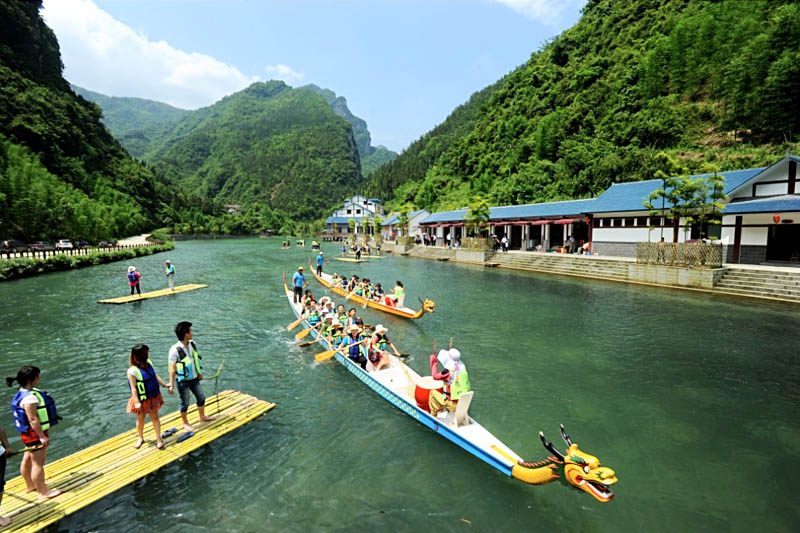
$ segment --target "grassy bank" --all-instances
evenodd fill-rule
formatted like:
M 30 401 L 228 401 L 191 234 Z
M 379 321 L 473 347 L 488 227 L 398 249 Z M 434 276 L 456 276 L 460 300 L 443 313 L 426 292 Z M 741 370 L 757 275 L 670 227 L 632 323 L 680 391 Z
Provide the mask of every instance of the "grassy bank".
M 62 271 L 113 262 L 168 251 L 174 249 L 175 244 L 171 242 L 152 246 L 144 246 L 130 249 L 110 251 L 99 251 L 84 255 L 74 255 L 58 254 L 45 259 L 37 258 L 16 258 L 0 261 L 0 281 L 4 281 L 53 272 Z

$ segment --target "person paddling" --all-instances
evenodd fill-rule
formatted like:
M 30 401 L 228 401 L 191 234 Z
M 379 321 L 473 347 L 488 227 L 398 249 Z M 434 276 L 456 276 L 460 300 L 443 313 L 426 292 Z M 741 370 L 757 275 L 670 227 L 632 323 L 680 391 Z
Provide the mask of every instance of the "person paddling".
M 165 276 L 167 279 L 170 290 L 174 290 L 174 281 L 175 267 L 171 264 L 170 260 L 165 260 Z
M 20 437 L 25 447 L 33 447 L 38 449 L 25 452 L 20 467 L 21 475 L 26 485 L 28 493 L 37 491 L 40 499 L 51 499 L 61 494 L 62 490 L 50 490 L 45 481 L 45 465 L 48 447 L 50 443 L 49 428 L 60 421 L 53 398 L 46 392 L 35 388 L 40 382 L 40 369 L 34 366 L 22 366 L 15 377 L 6 377 L 6 383 L 10 388 L 15 380 L 21 386 L 11 402 L 12 413 L 16 430 L 21 433 Z
M 354 324 L 347 328 L 348 336 L 343 339 L 341 345 L 340 350 L 346 347 L 348 358 L 360 365 L 362 369 L 366 370 L 367 358 L 363 355 L 361 345 L 365 340 L 361 333 L 361 328 Z
M 137 272 L 135 266 L 129 266 L 128 271 L 127 277 L 130 287 L 130 296 L 134 295 L 134 289 L 138 294 L 141 297 L 140 280 L 142 276 L 139 272 Z
M 404 307 L 405 293 L 405 289 L 403 283 L 399 280 L 397 280 L 393 292 L 391 299 L 395 307 Z
M 391 362 L 391 357 L 387 349 L 391 347 L 395 355 L 399 357 L 400 353 L 386 335 L 388 331 L 382 324 L 377 324 L 369 343 L 369 354 L 368 356 L 376 371 L 380 370 L 385 367 L 390 366 Z
M 126 407 L 126 413 L 135 413 L 137 417 L 136 427 L 138 435 L 138 439 L 133 447 L 137 449 L 141 447 L 144 442 L 143 432 L 146 417 L 148 413 L 156 436 L 156 449 L 164 449 L 164 444 L 161 433 L 161 426 L 158 412 L 164 404 L 159 385 L 167 388 L 170 395 L 173 395 L 173 386 L 165 383 L 155 371 L 149 359 L 149 346 L 142 344 L 137 344 L 130 351 L 129 362 L 130 366 L 126 373 L 131 394 Z
M 179 408 L 184 428 L 188 431 L 193 431 L 195 428 L 189 424 L 187 415 L 190 391 L 195 398 L 200 422 L 208 422 L 213 421 L 215 417 L 206 417 L 204 408 L 206 397 L 202 390 L 200 383 L 204 378 L 201 372 L 200 357 L 193 339 L 192 323 L 183 320 L 175 326 L 174 330 L 178 340 L 171 348 L 168 355 L 169 367 L 169 383 L 168 387 L 172 387 L 176 379 L 180 402 Z

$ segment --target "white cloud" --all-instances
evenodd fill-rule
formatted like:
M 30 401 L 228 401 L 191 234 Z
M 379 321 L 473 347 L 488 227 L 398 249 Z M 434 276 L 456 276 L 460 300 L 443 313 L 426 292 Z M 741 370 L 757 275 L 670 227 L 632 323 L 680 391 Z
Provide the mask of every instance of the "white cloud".
M 58 39 L 65 68 L 65 78 L 79 86 L 113 96 L 134 96 L 162 101 L 178 107 L 191 109 L 209 105 L 226 95 L 242 89 L 254 82 L 261 80 L 259 76 L 244 74 L 234 66 L 204 54 L 178 50 L 165 41 L 152 41 L 144 34 L 134 30 L 102 10 L 91 0 L 45 0 L 42 15 L 46 22 L 54 31 Z M 298 75 L 291 69 L 283 65 L 277 65 L 289 74 Z
M 553 24 L 557 23 L 562 12 L 572 5 L 581 5 L 585 4 L 586 0 L 489 0 L 491 1 L 503 4 L 531 19 L 547 24 Z
M 305 74 L 295 71 L 286 65 L 280 64 L 275 65 L 269 65 L 265 67 L 269 79 L 281 80 L 291 85 L 303 79 Z

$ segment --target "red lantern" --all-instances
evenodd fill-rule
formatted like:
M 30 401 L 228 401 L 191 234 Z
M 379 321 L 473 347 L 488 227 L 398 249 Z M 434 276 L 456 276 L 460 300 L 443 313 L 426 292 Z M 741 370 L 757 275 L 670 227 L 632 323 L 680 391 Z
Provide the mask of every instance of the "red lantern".
M 590 218 L 588 217 L 585 218 L 585 223 L 588 224 L 590 223 Z
M 776 215 L 778 214 L 772 216 L 773 220 L 776 224 L 780 222 L 780 215 Z

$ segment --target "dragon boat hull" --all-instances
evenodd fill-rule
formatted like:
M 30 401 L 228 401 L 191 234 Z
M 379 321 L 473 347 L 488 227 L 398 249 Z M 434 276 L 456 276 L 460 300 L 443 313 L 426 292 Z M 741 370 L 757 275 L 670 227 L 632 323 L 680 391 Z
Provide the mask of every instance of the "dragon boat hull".
M 453 425 L 454 413 L 448 413 L 446 418 L 438 418 L 417 406 L 414 396 L 414 386 L 422 377 L 397 358 L 392 356 L 391 365 L 379 371 L 366 371 L 343 354 L 337 352 L 333 357 L 352 374 L 381 397 L 416 421 L 460 447 L 504 474 L 530 484 L 543 484 L 551 482 L 558 477 L 553 467 L 545 461 L 534 465 L 524 463 L 518 455 L 469 416 L 468 423 Z M 296 317 L 300 316 L 302 310 L 300 304 L 293 304 L 293 292 L 288 288 L 284 273 L 284 287 L 289 304 Z M 328 350 L 334 348 L 324 339 L 319 339 L 320 346 Z M 319 334 L 312 328 L 311 335 L 318 339 Z M 304 320 L 302 324 L 304 328 L 311 328 L 310 324 Z M 368 361 L 367 366 L 368 370 L 372 370 L 372 365 Z
M 358 304 L 362 305 L 366 304 L 368 307 L 400 317 L 412 319 L 420 319 L 426 312 L 424 307 L 417 311 L 404 307 L 390 307 L 371 300 L 366 299 L 353 293 L 349 299 Z M 346 298 L 348 293 L 339 287 L 335 287 L 332 282 L 332 276 L 323 272 L 321 276 L 317 275 L 313 266 L 309 263 L 312 267 L 312 271 L 316 280 L 331 291 Z

